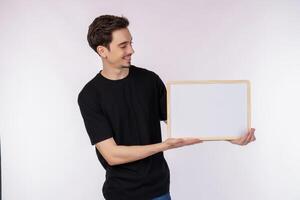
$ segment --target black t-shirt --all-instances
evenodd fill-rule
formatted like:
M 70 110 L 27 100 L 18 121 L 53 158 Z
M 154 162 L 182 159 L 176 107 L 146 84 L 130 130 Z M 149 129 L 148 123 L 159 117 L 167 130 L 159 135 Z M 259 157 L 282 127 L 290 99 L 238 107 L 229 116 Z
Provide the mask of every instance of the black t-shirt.
M 129 73 L 125 78 L 118 80 L 111 80 L 106 78 L 99 73 L 91 80 L 87 83 L 78 95 L 78 102 L 85 126 L 92 145 L 109 138 L 113 137 L 117 145 L 145 145 L 158 143 L 162 142 L 161 133 L 160 121 L 167 119 L 166 108 L 166 89 L 164 84 L 158 75 L 149 70 L 131 65 L 129 69 Z M 149 200 L 153 198 L 169 192 L 170 178 L 169 168 L 162 152 L 153 155 L 143 159 L 128 163 L 118 165 L 110 166 L 95 147 L 95 151 L 100 162 L 106 171 L 106 178 L 102 190 L 104 197 L 109 200 Z

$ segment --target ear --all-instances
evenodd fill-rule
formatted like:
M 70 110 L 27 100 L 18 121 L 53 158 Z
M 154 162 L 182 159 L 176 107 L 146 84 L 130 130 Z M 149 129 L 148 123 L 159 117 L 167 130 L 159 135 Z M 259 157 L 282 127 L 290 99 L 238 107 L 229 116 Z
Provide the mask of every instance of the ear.
M 99 46 L 101 45 L 97 46 L 97 50 L 98 56 L 99 54 L 102 58 L 106 58 L 108 56 L 106 55 L 107 51 L 106 48 L 103 46 Z

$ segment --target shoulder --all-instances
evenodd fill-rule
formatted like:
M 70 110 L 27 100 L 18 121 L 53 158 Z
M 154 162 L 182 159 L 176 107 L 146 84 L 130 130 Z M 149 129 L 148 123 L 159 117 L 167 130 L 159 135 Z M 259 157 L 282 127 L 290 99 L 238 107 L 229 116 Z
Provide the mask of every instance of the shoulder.
M 80 91 L 78 95 L 78 96 L 77 100 L 80 105 L 80 102 L 84 101 L 88 99 L 90 99 L 90 100 L 94 98 L 95 96 L 96 98 L 96 75 L 95 77 L 87 82 Z
M 139 67 L 132 65 L 132 67 L 136 74 L 140 77 L 144 77 L 144 78 L 146 77 L 151 78 L 155 80 L 159 77 L 155 72 L 145 68 Z

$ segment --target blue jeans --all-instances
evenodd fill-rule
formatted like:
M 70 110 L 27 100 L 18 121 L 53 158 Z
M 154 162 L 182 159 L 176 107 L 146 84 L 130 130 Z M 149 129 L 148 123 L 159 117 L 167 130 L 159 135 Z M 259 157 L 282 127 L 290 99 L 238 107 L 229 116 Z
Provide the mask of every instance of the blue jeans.
M 170 193 L 167 193 L 163 195 L 155 198 L 151 200 L 171 200 L 171 198 Z

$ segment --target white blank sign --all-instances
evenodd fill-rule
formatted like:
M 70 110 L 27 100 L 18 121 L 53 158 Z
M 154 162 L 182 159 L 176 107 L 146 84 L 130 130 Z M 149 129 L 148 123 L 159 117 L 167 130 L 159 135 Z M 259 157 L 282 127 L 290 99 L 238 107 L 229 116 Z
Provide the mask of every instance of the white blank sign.
M 225 140 L 238 138 L 245 134 L 249 131 L 251 126 L 250 123 L 250 82 L 247 80 L 232 80 L 220 81 L 213 80 L 215 81 L 171 81 L 167 82 L 167 89 L 168 137 L 196 137 L 205 140 Z

